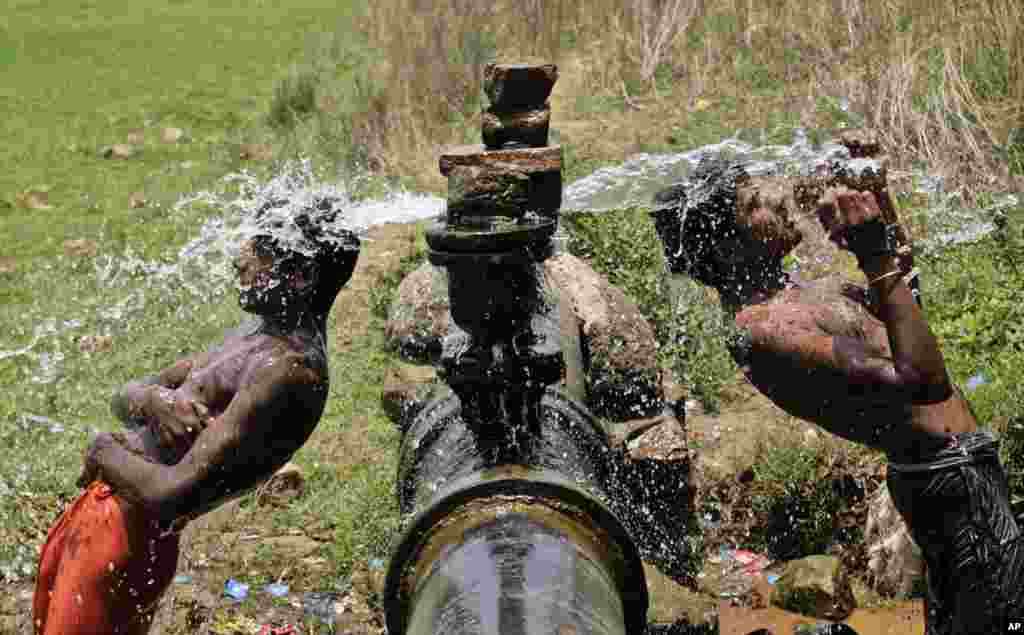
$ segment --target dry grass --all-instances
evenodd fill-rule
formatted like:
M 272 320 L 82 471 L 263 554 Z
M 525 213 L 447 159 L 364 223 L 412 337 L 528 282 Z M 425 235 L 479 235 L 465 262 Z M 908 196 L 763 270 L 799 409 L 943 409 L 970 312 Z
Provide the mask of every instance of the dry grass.
M 475 3 L 468 0 L 385 0 L 368 7 L 361 26 L 372 46 L 382 54 L 372 74 L 379 89 L 358 125 L 360 139 L 384 164 L 427 185 L 442 186 L 434 164 L 438 144 L 477 141 L 481 65 L 493 59 L 541 58 L 562 63 L 565 76 L 554 95 L 559 123 L 593 115 L 573 112 L 574 97 L 587 96 L 622 98 L 626 106 L 665 100 L 692 106 L 698 97 L 731 95 L 743 101 L 755 94 L 785 95 L 789 108 L 808 109 L 821 97 L 846 98 L 863 121 L 879 128 L 898 158 L 913 157 L 935 164 L 959 183 L 974 188 L 1006 175 L 993 150 L 1006 144 L 1012 129 L 1024 126 L 1024 6 L 1017 0 L 978 0 L 968 3 L 935 3 L 928 0 L 832 0 L 828 2 L 728 0 L 536 0 Z M 751 107 L 748 116 L 756 120 L 759 110 Z

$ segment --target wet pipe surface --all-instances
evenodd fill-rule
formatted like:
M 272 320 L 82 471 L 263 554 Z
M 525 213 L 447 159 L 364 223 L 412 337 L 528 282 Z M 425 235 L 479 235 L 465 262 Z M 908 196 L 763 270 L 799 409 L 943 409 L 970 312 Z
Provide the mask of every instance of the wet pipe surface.
M 415 606 L 409 624 L 409 632 L 422 633 L 538 634 L 543 633 L 570 635 L 588 633 L 599 635 L 626 634 L 623 599 L 604 566 L 574 539 L 558 529 L 522 514 L 513 513 L 479 525 L 466 533 L 462 541 L 450 546 L 443 558 L 436 560 L 417 592 Z

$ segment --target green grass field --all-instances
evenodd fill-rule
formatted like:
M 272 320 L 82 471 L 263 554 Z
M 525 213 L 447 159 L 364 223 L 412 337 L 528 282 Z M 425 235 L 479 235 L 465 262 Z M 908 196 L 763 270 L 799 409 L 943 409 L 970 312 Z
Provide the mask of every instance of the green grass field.
M 224 188 L 218 178 L 243 168 L 265 175 L 271 163 L 243 164 L 238 151 L 242 143 L 267 143 L 281 159 L 290 156 L 288 133 L 276 133 L 266 121 L 276 83 L 329 33 L 344 35 L 353 15 L 342 2 L 306 2 L 301 9 L 280 9 L 268 3 L 47 3 L 14 1 L 0 16 L 0 102 L 3 106 L 0 190 L 0 352 L 0 440 L 8 449 L 0 460 L 0 574 L 9 581 L 34 574 L 35 548 L 55 516 L 59 503 L 73 495 L 81 456 L 94 429 L 114 429 L 108 398 L 118 385 L 211 344 L 222 330 L 241 319 L 228 283 L 195 291 L 188 282 L 199 270 L 166 277 L 158 269 L 177 265 L 179 247 L 197 236 L 212 210 L 199 205 L 176 211 L 173 203 L 195 190 Z M 370 446 L 386 459 L 355 467 L 342 481 L 314 442 L 299 457 L 317 494 L 277 519 L 284 523 L 309 525 L 311 515 L 338 529 L 333 551 L 345 570 L 355 552 L 382 551 L 392 506 L 390 484 L 395 439 L 379 408 L 379 383 L 391 358 L 381 353 L 380 335 L 373 335 L 332 356 L 332 398 L 318 434 L 328 439 L 355 418 L 369 419 Z M 141 129 L 145 139 L 128 159 L 105 159 L 100 152 Z M 24 209 L 18 196 L 29 189 L 48 192 L 50 209 Z M 111 337 L 110 352 L 81 352 L 78 339 L 92 334 Z M 72 255 L 64 248 L 65 241 L 82 239 L 93 242 L 95 254 Z M 160 141 L 162 127 L 182 128 L 186 139 L 170 145 Z M 128 196 L 141 191 L 149 202 L 143 208 L 131 209 Z
M 218 267 L 221 260 L 193 260 L 182 270 L 179 252 L 216 213 L 202 204 L 177 209 L 174 204 L 196 190 L 230 191 L 220 177 L 244 169 L 265 177 L 283 160 L 307 155 L 328 174 L 342 174 L 365 152 L 349 143 L 356 131 L 347 115 L 362 111 L 374 89 L 366 62 L 381 54 L 358 28 L 360 14 L 347 3 L 309 0 L 290 10 L 262 0 L 205 3 L 189 0 L 103 3 L 9 0 L 0 17 L 0 255 L 0 440 L 0 455 L 0 582 L 29 579 L 35 572 L 36 549 L 59 509 L 74 493 L 81 456 L 93 431 L 115 429 L 108 399 L 115 387 L 212 343 L 221 331 L 241 319 L 227 278 L 201 290 L 190 287 L 188 268 Z M 380 384 L 396 357 L 385 351 L 381 317 L 373 313 L 368 328 L 345 347 L 332 346 L 332 395 L 317 433 L 295 458 L 307 476 L 307 494 L 290 506 L 257 520 L 266 528 L 303 528 L 327 540 L 321 554 L 330 561 L 328 579 L 302 582 L 310 589 L 330 588 L 358 561 L 385 555 L 396 515 L 392 491 L 398 438 L 379 405 Z M 761 74 L 733 72 L 717 89 L 711 76 L 696 108 L 687 108 L 688 87 L 665 80 L 656 86 L 630 85 L 630 93 L 644 108 L 628 107 L 616 81 L 598 86 L 564 80 L 560 104 L 573 104 L 553 120 L 566 151 L 566 178 L 574 178 L 640 150 L 682 150 L 729 137 L 739 128 L 764 132 L 767 142 L 788 142 L 800 114 L 787 107 L 785 84 L 765 66 Z M 987 382 L 969 394 L 981 420 L 1009 434 L 1024 398 L 1018 376 L 1024 356 L 1020 306 L 1024 306 L 1024 219 L 1016 212 L 1006 233 L 923 260 L 926 308 L 957 382 L 983 372 Z M 632 268 L 614 277 L 657 320 L 657 264 L 632 245 L 590 237 L 596 264 L 610 275 L 619 261 Z M 711 403 L 736 371 L 719 344 L 678 352 L 699 397 Z M 1018 493 L 1024 493 L 1024 431 L 1003 449 Z M 143 138 L 128 159 L 102 158 L 102 150 L 141 130 Z M 296 97 L 308 79 L 315 95 L 335 98 L 339 107 L 329 114 Z M 817 123 L 846 123 L 831 100 L 822 98 L 813 112 Z M 389 165 L 435 164 L 422 139 L 409 148 L 427 156 L 401 157 Z M 595 72 L 599 62 L 581 42 L 563 51 Z M 266 144 L 275 161 L 242 160 L 243 144 Z M 81 351 L 81 336 L 110 336 L 110 351 Z M 49 209 L 27 209 L 22 203 L 29 190 L 47 193 Z M 721 35 L 714 48 L 694 39 L 689 48 L 727 51 L 736 33 Z M 369 185 L 410 181 L 414 175 L 390 173 L 386 167 Z M 300 115 L 287 125 L 270 121 L 284 103 Z M 181 128 L 186 137 L 173 145 L 159 140 L 163 127 Z M 679 318 L 702 323 L 718 313 L 712 306 Z M 606 222 L 638 230 L 630 209 Z M 141 191 L 148 204 L 133 209 L 128 198 Z M 350 447 L 356 425 L 361 442 Z

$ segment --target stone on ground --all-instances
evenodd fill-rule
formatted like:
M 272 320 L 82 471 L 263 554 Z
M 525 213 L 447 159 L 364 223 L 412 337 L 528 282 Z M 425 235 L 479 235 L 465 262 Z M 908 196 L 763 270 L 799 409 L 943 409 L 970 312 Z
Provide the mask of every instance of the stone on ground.
M 84 335 L 79 338 L 78 343 L 79 350 L 84 353 L 94 353 L 109 352 L 113 346 L 113 338 L 108 335 Z
M 610 432 L 613 449 L 623 456 L 612 484 L 616 491 L 613 504 L 645 561 L 653 563 L 668 576 L 682 584 L 694 584 L 701 548 L 694 510 L 694 491 L 690 476 L 691 461 L 684 427 L 674 415 L 666 413 L 658 416 L 614 425 Z
M 72 239 L 66 240 L 63 244 L 65 255 L 72 258 L 91 258 L 96 256 L 98 252 L 98 245 L 94 240 L 84 239 Z
M 16 201 L 20 207 L 31 210 L 49 210 L 54 208 L 49 203 L 49 197 L 47 192 L 38 190 L 29 190 L 19 194 L 16 198 Z
M 128 200 L 130 208 L 135 209 L 142 208 L 146 206 L 148 202 L 143 192 L 135 192 L 130 195 Z
M 293 500 L 301 496 L 304 490 L 304 476 L 298 465 L 288 462 L 270 477 L 264 486 L 258 501 L 262 502 L 280 506 L 286 505 Z
M 447 291 L 448 287 L 446 270 L 426 262 L 405 277 L 398 287 L 395 300 L 391 304 L 385 328 L 385 335 L 390 346 L 397 349 L 404 358 L 416 361 L 438 363 L 440 359 L 442 341 L 449 329 L 451 321 Z
M 562 298 L 571 308 L 578 322 L 584 352 L 588 407 L 596 416 L 619 420 L 627 420 L 656 415 L 661 412 L 663 405 L 661 374 L 657 358 L 657 345 L 652 328 L 640 312 L 638 306 L 620 289 L 612 284 L 582 260 L 569 254 L 559 254 L 543 262 L 545 273 L 562 293 Z
M 887 596 L 906 596 L 925 583 L 925 566 L 921 550 L 914 541 L 905 522 L 893 503 L 886 484 L 883 482 L 870 500 L 864 538 L 868 555 L 869 585 L 879 594 Z
M 632 300 L 583 261 L 569 254 L 559 254 L 543 262 L 543 272 L 560 292 L 562 301 L 571 309 L 578 325 L 586 363 L 584 369 L 588 408 L 597 416 L 623 421 L 656 415 L 664 408 L 660 372 L 657 360 L 657 347 L 652 328 Z M 450 318 L 446 271 L 426 262 L 402 281 L 390 309 L 385 332 L 389 345 L 399 350 L 405 358 L 436 363 L 441 351 L 441 342 L 449 330 Z
M 843 568 L 840 559 L 833 556 L 818 555 L 787 562 L 784 571 L 776 583 L 771 603 L 787 610 L 818 618 L 838 621 L 846 618 L 851 614 L 856 604 L 850 585 L 848 572 Z
M 408 426 L 426 403 L 440 390 L 444 390 L 446 386 L 438 381 L 436 370 L 430 366 L 400 363 L 387 370 L 383 386 L 381 398 L 382 406 L 389 418 L 403 430 Z
M 111 159 L 124 159 L 129 158 L 135 154 L 134 146 L 127 144 L 116 144 L 111 146 L 106 147 L 101 150 L 101 154 L 104 158 Z
M 271 148 L 265 144 L 259 144 L 247 143 L 241 145 L 239 149 L 239 158 L 244 161 L 257 161 L 261 162 L 270 160 L 273 155 Z
M 182 129 L 174 127 L 164 127 L 161 132 L 161 142 L 168 144 L 172 144 L 176 143 L 182 139 L 184 135 L 184 131 Z

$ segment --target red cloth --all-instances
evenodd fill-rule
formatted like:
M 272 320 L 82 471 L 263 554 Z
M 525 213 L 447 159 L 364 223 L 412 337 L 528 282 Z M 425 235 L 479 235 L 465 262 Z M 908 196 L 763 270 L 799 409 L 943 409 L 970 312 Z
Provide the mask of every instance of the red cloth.
M 50 531 L 42 551 L 33 602 L 33 620 L 38 635 L 94 635 L 117 634 L 144 635 L 148 631 L 157 602 L 175 575 L 180 540 L 176 533 L 161 538 L 159 527 L 151 516 L 123 502 L 106 484 L 98 481 L 92 483 L 64 512 Z

